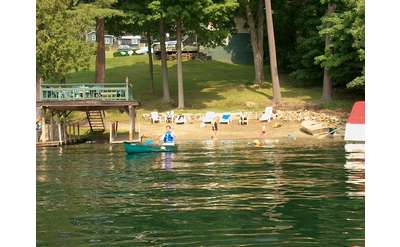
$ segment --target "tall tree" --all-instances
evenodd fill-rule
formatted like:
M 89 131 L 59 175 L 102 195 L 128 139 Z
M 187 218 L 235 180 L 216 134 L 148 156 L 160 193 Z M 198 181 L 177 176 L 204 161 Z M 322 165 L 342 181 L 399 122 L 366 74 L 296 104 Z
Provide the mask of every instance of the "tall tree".
M 177 18 L 176 20 L 176 24 L 177 44 L 177 71 L 178 91 L 178 108 L 183 109 L 184 107 L 184 96 L 183 79 L 182 58 L 182 22 L 181 18 Z
M 276 55 L 275 40 L 273 26 L 272 9 L 271 4 L 271 0 L 265 0 L 266 17 L 268 37 L 269 52 L 270 62 L 271 77 L 272 81 L 273 93 L 273 103 L 275 104 L 279 104 L 281 100 L 281 96 L 279 78 L 277 62 Z
M 149 31 L 146 32 L 147 41 L 148 51 L 149 67 L 149 71 L 151 86 L 151 91 L 154 96 L 155 94 L 154 77 L 153 66 L 153 62 L 152 45 L 151 32 Z
M 332 80 L 331 73 L 328 67 L 326 65 L 324 68 L 323 87 L 322 91 L 323 91 L 321 100 L 327 103 L 332 101 Z M 327 34 L 325 38 L 325 48 L 326 52 L 330 52 L 331 46 L 331 38 L 329 34 Z M 327 12 L 327 16 L 328 16 L 335 12 L 336 8 L 336 4 L 332 3 L 329 3 L 328 6 Z
M 100 16 L 101 17 L 96 17 L 96 32 L 97 50 L 96 55 L 95 82 L 98 83 L 104 83 L 105 81 L 105 50 L 104 29 L 104 17 Z
M 195 1 L 189 0 L 170 0 L 166 8 L 166 17 L 175 21 L 175 28 L 177 40 L 177 71 L 178 93 L 178 108 L 185 108 L 184 99 L 183 66 L 182 63 L 182 40 L 184 33 L 198 36 L 202 36 L 204 41 L 217 43 L 222 41 L 221 34 L 225 34 L 224 39 L 226 36 L 226 31 L 225 24 L 234 10 L 238 5 L 236 0 L 224 0 L 220 1 L 202 0 Z
M 166 46 L 165 41 L 166 43 L 166 38 L 165 23 L 163 14 L 161 11 L 160 21 L 159 19 L 160 31 L 160 40 L 161 60 L 161 70 L 163 86 L 163 99 L 166 103 L 171 101 L 170 97 L 169 84 L 168 76 L 167 57 Z
M 252 48 L 255 74 L 255 77 L 253 83 L 258 85 L 264 81 L 264 69 L 263 71 L 264 63 L 264 0 L 251 1 L 249 0 L 240 0 L 241 7 L 238 12 L 239 16 L 244 16 L 247 23 L 249 27 L 251 44 Z
M 148 48 L 149 69 L 150 89 L 151 93 L 155 96 L 154 73 L 152 51 L 151 49 L 152 45 L 152 38 L 159 30 L 158 26 L 159 14 L 148 6 L 154 1 L 150 0 L 120 0 L 113 6 L 124 13 L 121 15 L 112 17 L 107 19 L 107 25 L 112 32 L 119 35 L 133 32 L 138 33 L 143 33 L 146 37 Z
M 165 42 L 166 42 L 166 27 L 168 18 L 166 22 L 166 15 L 169 1 L 163 0 L 150 0 L 148 6 L 152 13 L 157 16 L 158 20 L 159 28 L 160 41 L 161 61 L 161 68 L 163 95 L 163 102 L 171 102 L 169 83 L 168 75 L 167 58 L 167 54 Z
M 105 83 L 105 70 L 106 66 L 105 61 L 105 49 L 104 30 L 105 30 L 104 23 L 104 19 L 108 16 L 112 16 L 116 14 L 120 14 L 120 12 L 112 8 L 112 5 L 118 1 L 116 0 L 82 0 L 83 2 L 87 2 L 91 5 L 94 15 L 95 13 L 96 25 L 96 35 L 97 49 L 96 53 L 95 76 L 95 83 Z

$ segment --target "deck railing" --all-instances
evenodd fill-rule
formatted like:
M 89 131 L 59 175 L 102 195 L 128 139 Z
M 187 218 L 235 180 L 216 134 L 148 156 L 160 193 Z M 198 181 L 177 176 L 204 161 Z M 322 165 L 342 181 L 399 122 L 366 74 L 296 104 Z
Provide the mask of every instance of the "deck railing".
M 43 101 L 58 101 L 81 100 L 93 100 L 116 101 L 124 101 L 133 99 L 133 94 L 130 86 L 126 83 L 107 83 L 103 84 L 97 83 L 92 83 L 90 84 L 42 84 L 40 88 L 40 99 Z

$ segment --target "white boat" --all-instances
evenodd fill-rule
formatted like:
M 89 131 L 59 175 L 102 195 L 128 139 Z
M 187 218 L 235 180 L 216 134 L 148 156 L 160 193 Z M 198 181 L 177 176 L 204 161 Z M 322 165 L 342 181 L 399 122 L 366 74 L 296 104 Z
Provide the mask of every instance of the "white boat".
M 365 153 L 365 101 L 359 101 L 354 104 L 351 113 L 346 124 L 345 131 L 345 135 L 344 140 L 346 141 L 345 148 L 346 153 Z

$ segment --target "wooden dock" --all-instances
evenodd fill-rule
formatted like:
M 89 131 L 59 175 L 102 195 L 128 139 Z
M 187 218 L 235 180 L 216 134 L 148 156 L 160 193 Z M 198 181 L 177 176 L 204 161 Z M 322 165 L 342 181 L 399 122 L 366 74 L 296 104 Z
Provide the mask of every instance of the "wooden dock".
M 75 111 L 86 112 L 113 110 L 118 110 L 122 112 L 126 112 L 129 116 L 130 123 L 129 128 L 129 134 L 127 140 L 121 141 L 134 141 L 136 110 L 140 103 L 133 98 L 132 90 L 127 79 L 125 83 L 114 83 L 102 84 L 98 83 L 90 84 L 46 84 L 40 85 L 39 97 L 36 103 L 41 110 L 41 119 L 42 133 L 37 146 L 47 146 L 62 145 L 73 143 L 77 143 L 80 136 L 79 124 L 77 129 L 76 125 L 69 122 L 68 118 L 71 112 Z

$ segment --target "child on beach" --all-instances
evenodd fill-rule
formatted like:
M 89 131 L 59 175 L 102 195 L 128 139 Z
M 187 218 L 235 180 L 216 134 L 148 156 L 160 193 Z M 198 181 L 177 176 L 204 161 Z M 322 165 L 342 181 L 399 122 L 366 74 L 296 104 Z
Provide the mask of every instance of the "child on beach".
M 266 127 L 265 123 L 262 127 L 262 135 L 265 136 L 266 134 Z

